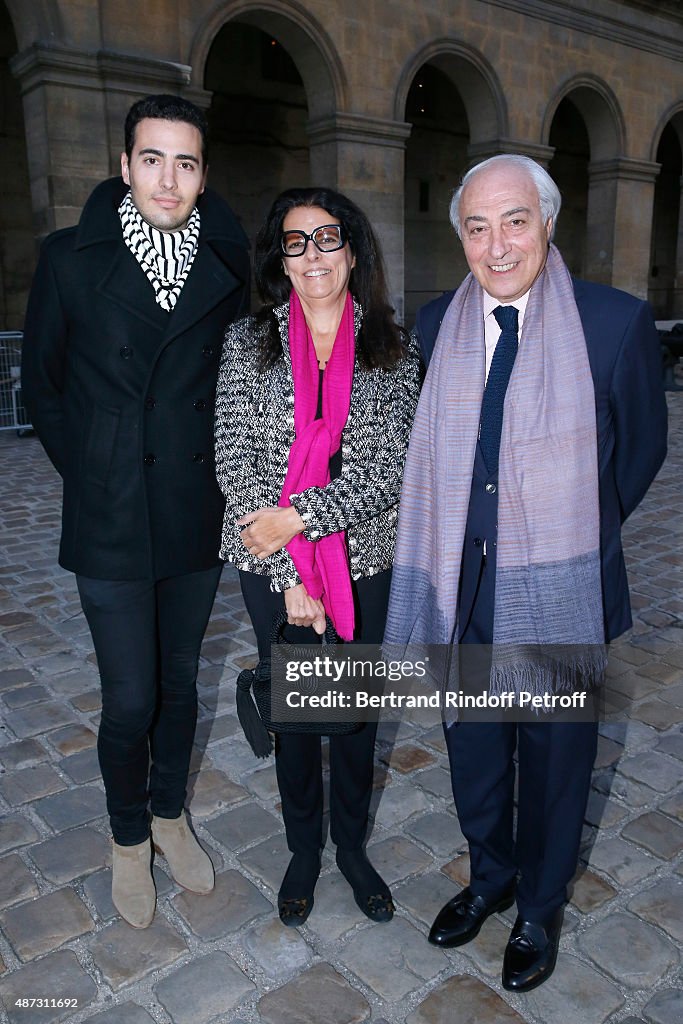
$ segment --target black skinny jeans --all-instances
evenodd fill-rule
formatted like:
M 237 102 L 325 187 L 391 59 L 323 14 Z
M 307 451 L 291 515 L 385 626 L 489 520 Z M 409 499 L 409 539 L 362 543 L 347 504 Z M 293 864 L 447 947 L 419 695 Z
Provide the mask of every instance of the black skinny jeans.
M 199 654 L 222 569 L 222 564 L 209 570 L 158 580 L 110 581 L 77 576 L 80 600 L 93 637 L 102 686 L 102 712 L 98 738 L 98 753 L 114 840 L 122 846 L 139 845 L 149 836 L 149 801 L 153 815 L 176 819 L 183 810 L 197 711 L 196 683 Z

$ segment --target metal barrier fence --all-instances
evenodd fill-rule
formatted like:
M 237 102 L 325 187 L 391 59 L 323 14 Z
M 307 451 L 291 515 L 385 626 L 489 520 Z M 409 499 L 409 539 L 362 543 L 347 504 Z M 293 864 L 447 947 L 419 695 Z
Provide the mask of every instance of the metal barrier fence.
M 19 435 L 30 432 L 32 428 L 25 408 L 22 403 L 20 371 L 21 359 L 22 332 L 0 332 L 0 430 L 16 430 Z

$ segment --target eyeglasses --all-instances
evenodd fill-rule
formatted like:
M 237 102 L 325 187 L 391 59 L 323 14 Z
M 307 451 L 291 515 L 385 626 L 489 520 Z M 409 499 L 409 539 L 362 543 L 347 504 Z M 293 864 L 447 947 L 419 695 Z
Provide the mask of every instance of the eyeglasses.
M 281 238 L 281 249 L 284 255 L 291 257 L 302 256 L 305 252 L 309 241 L 312 241 L 318 250 L 324 253 L 332 252 L 342 248 L 346 242 L 346 234 L 341 224 L 329 224 L 317 227 L 311 234 L 298 230 L 284 231 Z

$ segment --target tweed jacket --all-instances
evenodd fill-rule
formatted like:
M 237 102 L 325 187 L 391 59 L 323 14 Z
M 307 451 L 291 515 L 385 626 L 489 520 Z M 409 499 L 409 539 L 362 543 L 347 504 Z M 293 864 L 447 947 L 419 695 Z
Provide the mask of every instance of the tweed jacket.
M 286 474 L 290 447 L 294 441 L 294 390 L 288 338 L 289 304 L 274 308 L 282 343 L 283 357 L 264 372 L 258 367 L 257 332 L 262 329 L 251 316 L 232 323 L 226 330 L 216 398 L 216 473 L 226 501 L 220 557 L 235 564 L 239 569 L 270 576 L 272 591 L 283 591 L 301 582 L 286 547 L 262 560 L 251 555 L 243 544 L 235 520 L 252 511 L 278 504 Z M 412 337 L 408 355 L 391 370 L 365 368 L 356 360 L 353 377 L 349 414 L 342 436 L 342 474 L 323 488 L 313 487 L 288 497 L 306 524 L 305 537 L 312 542 L 328 534 L 346 530 L 352 579 L 369 576 L 392 567 L 397 515 L 403 468 L 420 385 L 420 367 L 417 344 Z M 355 333 L 357 338 L 362 320 L 362 309 L 354 302 Z

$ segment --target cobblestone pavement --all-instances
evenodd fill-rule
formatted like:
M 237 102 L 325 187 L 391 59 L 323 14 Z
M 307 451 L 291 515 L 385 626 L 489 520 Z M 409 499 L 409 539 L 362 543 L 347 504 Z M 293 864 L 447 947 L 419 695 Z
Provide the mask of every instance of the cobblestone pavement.
M 666 1024 L 683 1021 L 681 946 L 683 936 L 683 649 L 681 628 L 683 548 L 683 394 L 669 395 L 672 423 L 669 460 L 625 533 L 636 621 L 633 632 L 612 647 L 608 719 L 604 722 L 586 821 L 582 864 L 567 914 L 556 972 L 550 982 L 524 997 L 507 994 L 500 987 L 500 966 L 513 912 L 491 918 L 476 941 L 454 952 L 429 947 L 425 937 L 435 912 L 467 878 L 467 856 L 452 804 L 442 735 L 438 722 L 412 721 L 381 725 L 371 842 L 374 862 L 392 885 L 398 911 L 391 925 L 373 925 L 360 914 L 327 849 L 313 913 L 301 931 L 281 927 L 274 909 L 275 894 L 287 860 L 273 764 L 252 757 L 234 715 L 234 679 L 237 671 L 254 660 L 253 639 L 234 574 L 226 569 L 202 652 L 199 721 L 189 803 L 196 831 L 218 868 L 216 891 L 206 898 L 183 892 L 170 881 L 162 858 L 155 868 L 159 897 L 154 925 L 137 932 L 118 919 L 110 900 L 110 843 L 95 748 L 99 695 L 92 648 L 71 575 L 56 567 L 60 486 L 36 439 L 1 434 L 0 631 L 0 992 L 9 1022 L 94 1021 L 109 1024 L 265 1022 L 269 1024 L 447 1024 L 594 1024 L 643 1021 Z M 19 1008 L 21 998 L 76 1000 L 75 1008 Z

